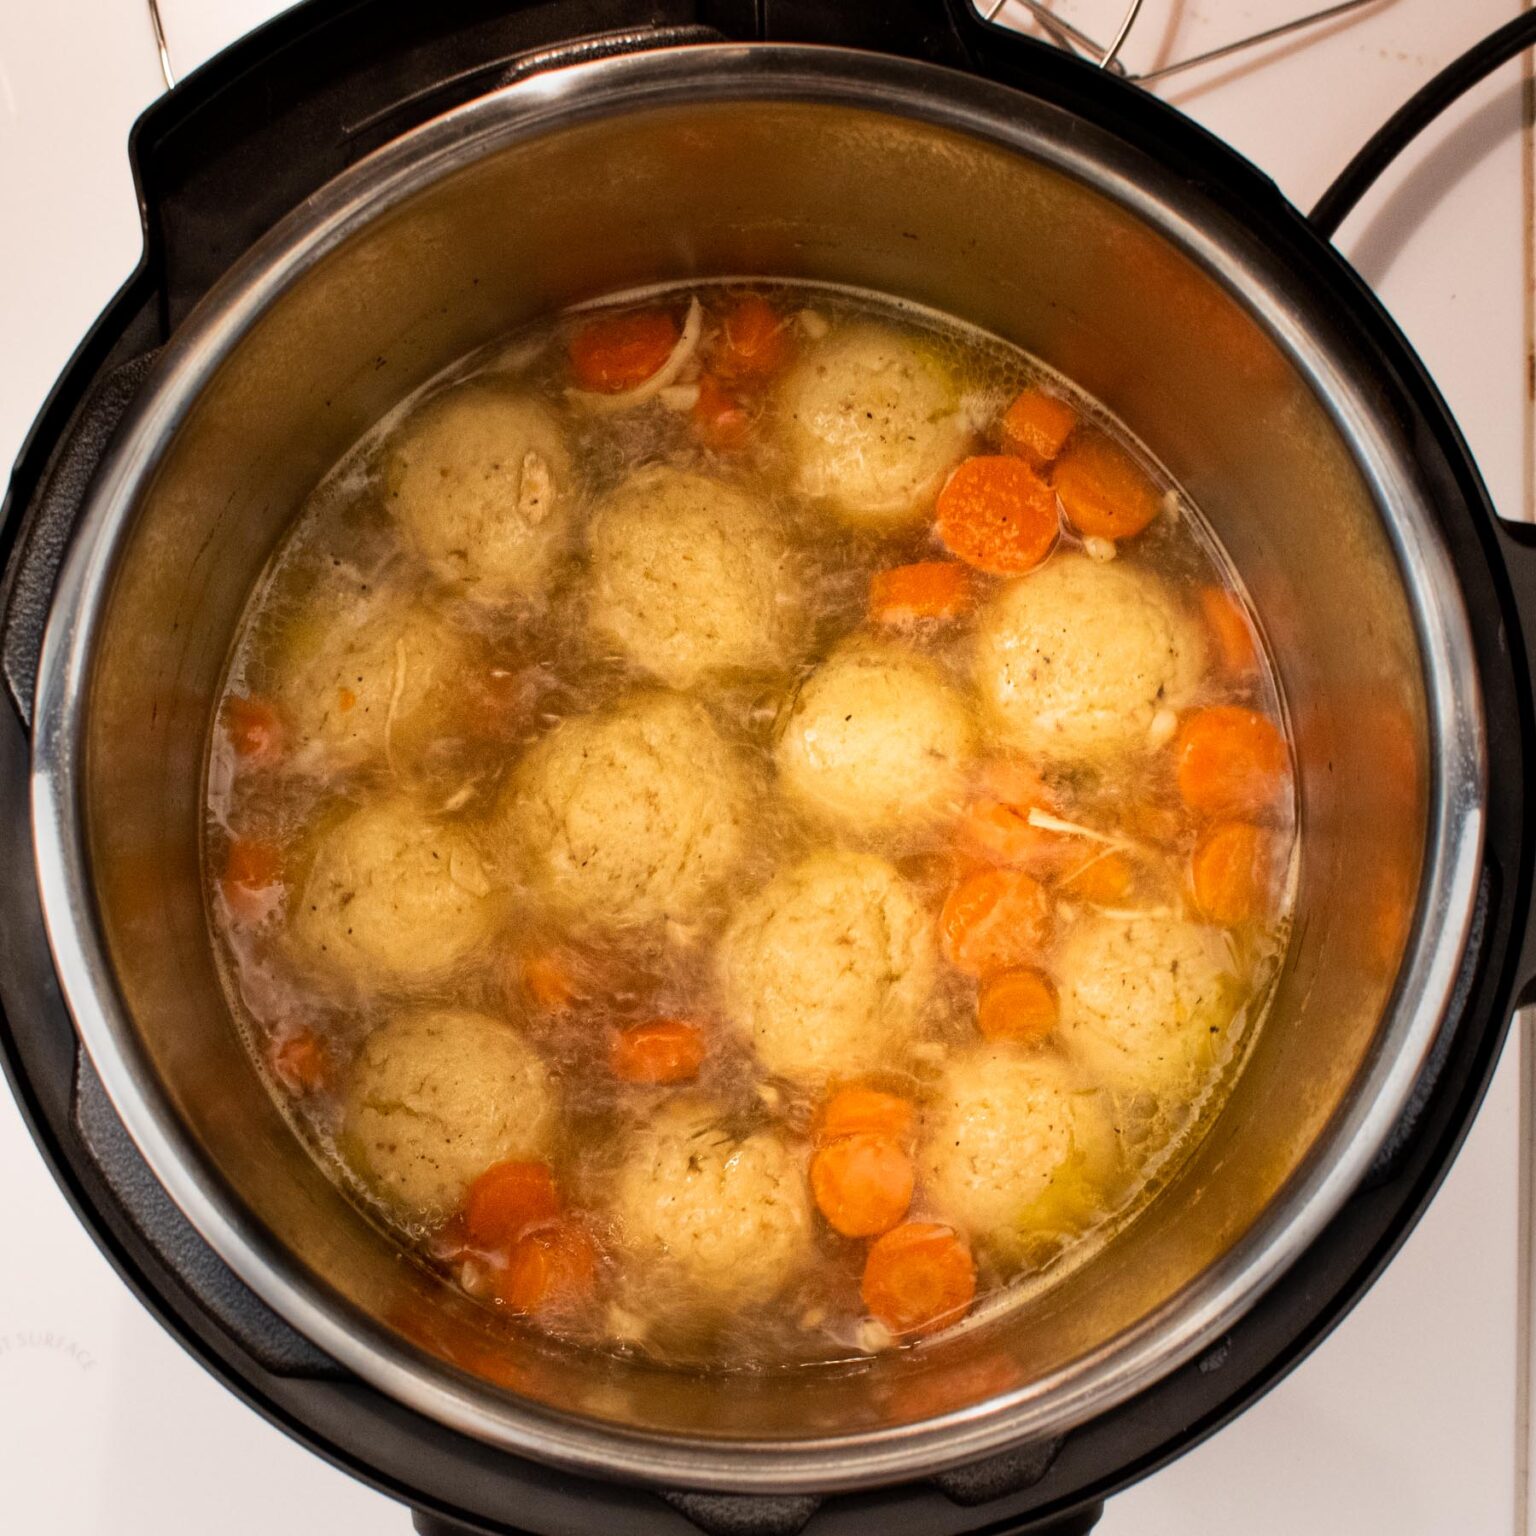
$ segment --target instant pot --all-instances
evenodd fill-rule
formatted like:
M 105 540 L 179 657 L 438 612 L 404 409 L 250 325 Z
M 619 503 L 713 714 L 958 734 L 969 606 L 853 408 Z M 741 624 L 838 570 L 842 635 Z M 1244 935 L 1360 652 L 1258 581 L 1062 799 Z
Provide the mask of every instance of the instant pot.
M 311 0 L 222 54 L 145 113 L 131 139 L 146 254 L 57 383 L 22 452 L 3 509 L 0 976 L 5 1067 L 34 1135 L 82 1222 L 162 1324 L 252 1407 L 337 1465 L 411 1506 L 423 1532 L 1080 1533 L 1111 1494 L 1220 1428 L 1317 1344 L 1393 1255 L 1455 1156 L 1536 969 L 1530 906 L 1536 548 L 1528 531 L 1499 522 L 1447 409 L 1410 347 L 1326 238 L 1378 169 L 1434 111 L 1536 35 L 1528 15 L 1467 56 L 1382 131 L 1308 221 L 1255 169 L 1182 116 L 1108 71 L 987 24 L 964 1 L 582 0 L 407 7 Z M 1124 418 L 1190 491 L 1235 561 L 1270 637 L 1296 740 L 1302 845 L 1296 928 L 1268 1019 L 1224 1111 L 1154 1203 L 1067 1284 L 954 1335 L 844 1366 L 729 1377 L 586 1355 L 505 1327 L 405 1256 L 331 1184 L 280 1117 L 243 1052 L 214 973 L 198 862 L 203 767 L 212 706 L 243 600 L 308 489 L 369 423 L 451 360 L 524 320 L 596 294 L 648 283 L 752 274 L 876 289 L 977 322 L 1061 368 Z

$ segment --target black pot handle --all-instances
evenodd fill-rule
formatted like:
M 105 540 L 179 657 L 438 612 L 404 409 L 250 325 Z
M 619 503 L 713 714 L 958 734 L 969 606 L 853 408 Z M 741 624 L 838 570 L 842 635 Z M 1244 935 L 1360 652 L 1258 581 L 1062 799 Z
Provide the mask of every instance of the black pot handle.
M 1506 642 L 1514 668 L 1524 671 L 1525 680 L 1521 687 L 1521 699 L 1530 701 L 1536 676 L 1536 524 L 1519 523 L 1497 518 L 1493 519 L 1504 569 L 1519 626 L 1519 634 L 1506 634 Z M 1536 1007 L 1536 916 L 1527 919 L 1516 962 L 1515 1008 Z M 1511 872 L 1530 890 L 1533 879 L 1533 869 L 1523 866 Z M 1498 850 L 1512 860 L 1517 850 Z M 1536 722 L 1527 721 L 1527 731 L 1536 731 Z M 1536 705 L 1527 704 L 1527 708 L 1536 714 Z
M 1000 1504 L 1035 1487 L 1052 1467 L 1064 1441 L 1058 1438 L 999 1453 L 931 1478 L 933 1488 L 989 1536 L 1087 1536 L 1103 1515 L 1102 1501 L 1078 1506 L 1065 1513 L 1004 1515 L 999 1512 Z M 659 1499 L 702 1536 L 811 1536 L 846 1514 L 835 1495 L 754 1495 L 698 1491 L 660 1492 Z M 439 1513 L 415 1510 L 413 1516 L 418 1536 L 524 1536 L 517 1529 L 483 1526 Z
M 11 487 L 14 511 L 7 504 L 5 521 L 16 520 L 0 604 L 0 672 L 13 709 L 29 730 L 38 659 L 57 572 L 92 479 L 120 422 L 151 369 L 157 348 L 115 362 L 95 378 L 38 475 L 29 476 L 25 452 Z
M 822 1502 L 813 1496 L 751 1498 L 729 1495 L 689 1494 L 664 1496 L 666 1500 L 706 1536 L 813 1536 L 810 1522 Z M 986 1536 L 1087 1536 L 1098 1524 L 1104 1512 L 1103 1503 L 1095 1503 L 1042 1524 L 1027 1518 L 1016 1523 L 988 1521 L 977 1529 Z M 422 1510 L 412 1510 L 413 1526 L 417 1536 L 530 1536 L 514 1527 L 471 1524 Z M 707 1507 L 712 1514 L 701 1513 Z

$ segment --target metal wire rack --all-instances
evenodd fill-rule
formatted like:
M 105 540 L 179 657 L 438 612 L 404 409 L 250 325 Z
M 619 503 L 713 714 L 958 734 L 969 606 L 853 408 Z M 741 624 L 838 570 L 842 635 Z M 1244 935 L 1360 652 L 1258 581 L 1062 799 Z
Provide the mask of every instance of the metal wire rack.
M 1139 72 L 1129 71 L 1119 57 L 1141 14 L 1146 0 L 1130 0 L 1111 42 L 1102 45 L 1042 0 L 1015 0 L 1018 5 L 1029 13 L 1050 39 L 1063 49 L 1095 61 L 1099 67 L 1133 82 L 1149 84 L 1246 51 L 1350 13 L 1388 4 L 1393 0 L 1345 0 L 1213 48 Z M 1010 0 L 979 0 L 978 9 L 986 21 L 995 21 Z
M 1345 0 L 1281 24 L 1188 57 L 1139 72 L 1130 72 L 1119 57 L 1141 14 L 1145 0 L 1131 0 L 1109 45 L 1100 44 L 1069 20 L 1056 12 L 1043 0 L 1015 0 L 1059 47 L 1096 61 L 1101 68 L 1138 83 L 1153 83 L 1196 67 L 1238 54 L 1291 34 L 1368 7 L 1390 4 L 1393 0 Z M 158 0 L 146 0 L 162 74 L 167 90 L 177 82 Z M 977 0 L 977 8 L 987 21 L 995 21 L 1010 0 Z

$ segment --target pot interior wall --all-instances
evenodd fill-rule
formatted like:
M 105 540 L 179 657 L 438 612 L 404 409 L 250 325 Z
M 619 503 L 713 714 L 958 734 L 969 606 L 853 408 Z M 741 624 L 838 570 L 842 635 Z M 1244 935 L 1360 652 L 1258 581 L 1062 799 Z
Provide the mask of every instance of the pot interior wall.
M 1060 170 L 965 132 L 861 108 L 762 100 L 640 107 L 545 135 L 509 137 L 354 231 L 272 300 L 180 421 L 123 553 L 93 675 L 86 749 L 88 822 L 101 919 L 142 1048 L 211 1168 L 239 1195 L 252 1235 L 301 1266 L 379 1338 L 392 1335 L 479 1378 L 487 1403 L 508 1390 L 556 1411 L 666 1432 L 778 1440 L 914 1421 L 1035 1383 L 1152 1317 L 1250 1230 L 1346 1099 L 1377 1037 L 1413 913 L 1426 812 L 1425 699 L 1417 641 L 1370 475 L 1311 383 L 1228 288 L 1156 226 L 1167 210 L 1127 207 Z M 1304 844 L 1296 935 L 1272 1010 L 1231 1101 L 1182 1172 L 1123 1237 L 1058 1290 L 956 1338 L 877 1363 L 720 1385 L 641 1364 L 586 1360 L 520 1335 L 488 1337 L 478 1311 L 409 1263 L 325 1179 L 268 1099 L 237 1041 L 212 965 L 197 860 L 202 763 L 212 702 L 243 599 L 316 479 L 384 409 L 458 355 L 540 312 L 620 287 L 676 278 L 751 273 L 835 281 L 906 297 L 977 322 L 1064 370 L 1118 412 L 1184 483 L 1215 527 L 1257 603 L 1275 651 L 1299 750 Z

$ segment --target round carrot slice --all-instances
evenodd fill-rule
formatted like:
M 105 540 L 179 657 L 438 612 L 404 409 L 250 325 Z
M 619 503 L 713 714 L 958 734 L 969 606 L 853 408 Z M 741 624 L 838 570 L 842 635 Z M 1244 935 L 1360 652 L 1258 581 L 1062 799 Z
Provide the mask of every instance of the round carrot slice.
M 1234 925 L 1264 914 L 1271 902 L 1276 852 L 1272 835 L 1247 822 L 1223 822 L 1210 827 L 1197 842 L 1191 860 L 1191 890 L 1195 905 L 1208 920 L 1224 925 Z
M 597 392 L 616 393 L 638 386 L 658 371 L 668 358 L 681 335 L 677 320 L 665 311 L 645 310 L 598 317 L 583 324 L 570 339 L 569 354 L 573 374 L 581 388 Z
M 1014 575 L 1032 570 L 1050 553 L 1060 531 L 1054 492 L 1031 467 L 1018 457 L 996 455 L 967 458 L 954 470 L 937 499 L 937 521 L 940 538 L 950 551 L 970 565 L 995 575 Z
M 678 1019 L 659 1019 L 619 1031 L 614 1040 L 610 1060 L 614 1075 L 626 1082 L 641 1084 L 669 1084 L 688 1080 L 696 1076 L 707 1052 L 704 1034 L 695 1026 Z
M 961 842 L 966 851 L 990 862 L 1025 867 L 1040 873 L 1050 873 L 1063 858 L 1070 857 L 1070 849 L 1061 846 L 1066 840 L 1059 835 L 1033 826 L 1028 819 L 1029 808 L 984 797 L 973 801 L 966 807 L 959 828 Z
M 999 974 L 983 985 L 978 1000 L 978 1029 L 988 1039 L 1034 1044 L 1046 1039 L 1055 1028 L 1058 1018 L 1058 1000 L 1054 989 L 1044 975 L 1034 969 L 1022 969 Z
M 1205 586 L 1200 591 L 1200 606 L 1207 626 L 1215 642 L 1216 655 L 1223 671 L 1231 677 L 1240 678 L 1252 675 L 1258 668 L 1258 651 L 1253 632 L 1240 602 L 1228 589 L 1217 586 Z
M 1208 816 L 1239 819 L 1261 817 L 1280 808 L 1290 779 L 1286 744 L 1276 724 L 1265 715 L 1243 707 L 1226 705 L 1206 708 L 1189 716 L 1181 727 L 1175 745 L 1176 779 L 1181 798 L 1190 809 Z
M 278 896 L 281 871 L 281 855 L 275 845 L 258 839 L 236 838 L 230 843 L 219 883 L 221 891 L 231 910 L 248 921 L 258 922 L 271 911 Z
M 1030 823 L 1031 809 L 1053 814 L 1056 806 L 1039 776 L 1022 763 L 1007 759 L 989 765 L 980 776 L 977 795 L 963 811 L 958 828 L 961 847 L 974 856 L 992 863 L 1022 866 L 1038 876 L 1050 875 L 1081 857 L 1078 840 Z
M 309 1028 L 302 1028 L 273 1040 L 269 1048 L 268 1061 L 274 1074 L 290 1092 L 303 1095 L 317 1091 L 326 1085 L 330 1069 L 329 1053 L 319 1037 Z
M 724 377 L 742 380 L 760 380 L 778 371 L 789 358 L 791 339 L 787 324 L 770 303 L 759 295 L 748 295 L 737 302 L 723 317 L 718 343 L 712 355 L 712 366 Z
M 871 577 L 869 607 L 871 618 L 878 623 L 895 626 L 912 624 L 922 620 L 946 620 L 958 617 L 970 608 L 973 590 L 970 572 L 963 564 L 939 561 L 915 563 L 878 572 Z
M 231 695 L 224 705 L 224 723 L 232 746 L 238 756 L 256 762 L 270 762 L 281 754 L 283 739 L 282 723 L 275 706 L 260 698 Z
M 810 1169 L 812 1190 L 818 1207 L 832 1229 L 847 1237 L 877 1236 L 896 1226 L 905 1215 L 912 1198 L 915 1176 L 911 1158 L 895 1140 L 883 1135 L 864 1133 L 841 1136 L 820 1148 L 813 1157 Z
M 1123 900 L 1129 893 L 1134 882 L 1134 869 L 1129 859 L 1122 853 L 1112 850 L 1096 854 L 1063 878 L 1061 887 L 1064 892 L 1085 901 L 1098 904 L 1110 904 Z
M 277 881 L 281 871 L 281 856 L 276 846 L 269 842 L 248 838 L 236 838 L 230 842 L 226 857 L 223 877 L 226 882 L 257 888 L 265 887 Z
M 953 1229 L 939 1224 L 907 1223 L 883 1235 L 872 1245 L 866 1261 L 861 1290 L 864 1303 L 874 1317 L 897 1335 L 923 1335 L 932 1333 L 957 1320 L 975 1297 L 976 1282 L 974 1262 L 967 1244 Z
M 550 1167 L 544 1162 L 514 1160 L 494 1164 L 474 1180 L 466 1195 L 463 1212 L 465 1233 L 471 1241 L 489 1249 L 515 1243 L 529 1226 L 554 1219 L 560 1212 L 561 1204 Z
M 979 871 L 960 882 L 950 893 L 940 915 L 940 934 L 943 950 L 950 963 L 963 972 L 979 976 L 1024 965 L 1036 958 L 1047 940 L 1052 908 L 1046 892 L 1032 876 L 1016 868 Z
M 1049 465 L 1061 452 L 1077 423 L 1077 414 L 1066 401 L 1033 388 L 1027 388 L 1018 395 L 1005 412 L 1000 423 L 1001 444 L 1005 451 L 1022 458 L 1039 472 Z
M 512 1247 L 505 1270 L 498 1273 L 494 1281 L 498 1299 L 512 1310 L 526 1315 L 566 1310 L 579 1305 L 594 1293 L 599 1254 L 595 1242 L 583 1227 L 568 1220 L 527 1232 Z
M 706 445 L 727 453 L 743 448 L 750 437 L 751 423 L 748 413 L 738 400 L 712 375 L 706 373 L 699 379 L 699 393 L 690 413 L 694 434 Z
M 822 1142 L 829 1142 L 840 1137 L 865 1133 L 883 1136 L 900 1143 L 910 1134 L 914 1112 L 910 1102 L 896 1095 L 869 1088 L 855 1086 L 840 1089 L 828 1100 L 822 1113 L 819 1130 Z
M 1162 501 L 1156 486 L 1134 458 L 1111 439 L 1098 433 L 1083 433 L 1070 444 L 1054 467 L 1052 482 L 1069 522 L 1081 535 L 1112 540 L 1126 539 L 1142 532 L 1157 516 Z
M 522 986 L 529 998 L 540 1011 L 548 1013 L 567 1012 L 580 995 L 580 987 L 570 957 L 557 947 L 546 947 L 528 951 L 521 956 L 519 970 Z

